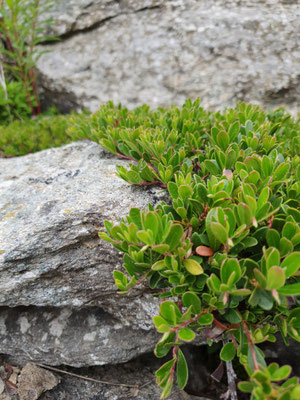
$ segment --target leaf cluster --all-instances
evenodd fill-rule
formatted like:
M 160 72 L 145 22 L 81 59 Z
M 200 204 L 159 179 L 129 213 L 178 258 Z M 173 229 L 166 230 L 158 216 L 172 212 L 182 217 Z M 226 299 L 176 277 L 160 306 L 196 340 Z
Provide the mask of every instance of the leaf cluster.
M 300 285 L 300 202 L 300 172 L 299 157 L 290 146 L 299 144 L 299 124 L 280 113 L 266 113 L 258 107 L 239 103 L 236 108 L 213 114 L 204 111 L 197 102 L 188 100 L 182 108 L 160 109 L 152 112 L 145 106 L 131 112 L 111 104 L 90 117 L 90 134 L 98 138 L 101 145 L 114 154 L 137 161 L 128 168 L 118 167 L 117 174 L 130 183 L 138 185 L 157 184 L 168 191 L 171 204 L 163 202 L 155 208 L 150 205 L 147 211 L 134 209 L 117 225 L 105 221 L 106 232 L 98 234 L 124 253 L 124 271 L 114 271 L 115 282 L 121 293 L 125 293 L 146 280 L 155 295 L 163 299 L 158 314 L 153 320 L 158 332 L 164 334 L 154 350 L 158 357 L 163 357 L 172 349 L 172 358 L 157 371 L 156 376 L 164 399 L 170 394 L 176 370 L 178 386 L 183 388 L 187 380 L 187 366 L 180 348 L 181 343 L 192 341 L 198 332 L 203 330 L 209 344 L 220 335 L 228 341 L 221 350 L 220 356 L 226 363 L 237 357 L 249 376 L 249 382 L 240 384 L 240 389 L 252 393 L 252 399 L 297 399 L 300 388 L 297 378 L 292 378 L 279 386 L 277 382 L 286 379 L 290 373 L 290 367 L 267 366 L 258 344 L 267 341 L 275 342 L 279 331 L 288 345 L 290 338 L 300 342 L 300 309 L 299 305 Z M 82 125 L 73 128 L 73 132 L 85 129 Z

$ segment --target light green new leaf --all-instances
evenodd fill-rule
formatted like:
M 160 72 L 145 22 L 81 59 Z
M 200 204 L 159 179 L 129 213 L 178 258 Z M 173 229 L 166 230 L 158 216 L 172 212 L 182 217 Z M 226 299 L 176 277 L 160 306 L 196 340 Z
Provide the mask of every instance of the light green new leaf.
M 237 207 L 238 214 L 240 221 L 241 224 L 245 224 L 247 226 L 251 226 L 253 221 L 253 216 L 250 207 L 244 203 L 239 203 Z
M 285 283 L 285 275 L 284 270 L 280 267 L 276 266 L 272 266 L 267 272 L 267 286 L 269 290 L 278 289 L 282 287 Z
M 293 253 L 287 256 L 281 264 L 281 269 L 282 267 L 285 272 L 285 277 L 288 278 L 294 274 L 299 270 L 300 266 L 300 252 L 293 252 Z
M 184 201 L 186 200 L 193 195 L 193 191 L 191 187 L 192 186 L 186 185 L 180 185 L 178 189 L 179 197 Z
M 183 265 L 186 269 L 191 275 L 199 275 L 203 273 L 204 271 L 200 264 L 196 261 L 192 259 L 186 259 L 183 261 Z
M 227 243 L 228 235 L 226 230 L 224 227 L 224 226 L 217 222 L 212 222 L 210 225 L 212 233 L 218 241 L 225 245 Z
M 278 290 L 278 293 L 283 295 L 290 296 L 296 296 L 300 295 L 300 282 L 298 283 L 292 284 L 284 286 Z
M 189 342 L 193 340 L 194 340 L 195 336 L 196 336 L 194 332 L 191 330 L 187 328 L 180 328 L 178 332 L 178 337 L 179 339 L 184 341 Z

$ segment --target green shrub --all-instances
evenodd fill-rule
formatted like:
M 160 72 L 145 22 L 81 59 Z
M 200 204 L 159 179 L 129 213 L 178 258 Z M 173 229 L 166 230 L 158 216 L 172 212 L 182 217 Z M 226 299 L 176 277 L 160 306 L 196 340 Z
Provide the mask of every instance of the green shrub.
M 162 399 L 169 395 L 176 375 L 178 387 L 184 388 L 188 378 L 188 368 L 183 354 L 180 349 L 181 344 L 192 341 L 199 332 L 205 333 L 209 346 L 213 341 L 216 327 L 225 341 L 219 357 L 229 366 L 234 357 L 238 359 L 249 376 L 249 381 L 239 383 L 240 390 L 251 394 L 253 400 L 295 400 L 300 398 L 300 386 L 297 377 L 290 377 L 291 368 L 273 363 L 267 366 L 259 344 L 268 341 L 274 342 L 279 331 L 287 346 L 290 338 L 300 342 L 300 309 L 299 305 L 300 285 L 300 212 L 299 119 L 295 120 L 281 109 L 266 113 L 257 106 L 240 103 L 236 108 L 214 113 L 203 110 L 197 101 L 192 103 L 189 99 L 182 108 L 174 107 L 151 111 L 147 105 L 131 111 L 109 103 L 92 115 L 85 114 L 53 117 L 14 123 L 0 129 L 0 149 L 10 155 L 20 155 L 67 143 L 77 139 L 88 139 L 96 141 L 115 155 L 135 161 L 128 168 L 118 167 L 117 174 L 129 183 L 139 185 L 157 185 L 168 190 L 171 201 L 145 211 L 133 208 L 118 226 L 105 220 L 106 232 L 99 235 L 124 253 L 124 272 L 114 271 L 115 282 L 121 293 L 127 292 L 142 282 L 147 281 L 154 295 L 162 299 L 158 315 L 153 320 L 158 332 L 163 334 L 155 349 L 156 357 L 164 357 L 172 350 L 171 359 L 156 372 L 157 383 L 162 389 Z
M 145 106 L 132 111 L 109 104 L 93 115 L 88 124 L 79 120 L 69 129 L 73 136 L 88 136 L 116 155 L 136 161 L 129 168 L 117 167 L 118 175 L 131 184 L 142 185 L 155 184 L 167 189 L 171 200 L 171 205 L 163 203 L 154 208 L 150 205 L 148 211 L 132 208 L 128 216 L 117 225 L 105 220 L 106 233 L 99 233 L 101 238 L 110 242 L 118 250 L 124 252 L 124 271 L 114 271 L 115 282 L 121 293 L 125 293 L 146 280 L 154 295 L 162 299 L 158 315 L 152 319 L 158 331 L 163 334 L 155 349 L 156 357 L 165 357 L 172 349 L 172 357 L 156 373 L 157 384 L 162 388 L 162 400 L 170 394 L 175 376 L 179 387 L 184 389 L 188 378 L 188 367 L 180 347 L 184 343 L 192 341 L 198 332 L 204 332 L 209 345 L 213 340 L 217 326 L 225 342 L 219 357 L 228 364 L 237 357 L 249 376 L 249 381 L 239 383 L 239 390 L 251 393 L 253 399 L 299 399 L 300 386 L 296 377 L 285 380 L 291 375 L 291 368 L 273 363 L 268 366 L 258 345 L 266 341 L 276 342 L 276 333 L 280 332 L 287 346 L 289 337 L 300 342 L 300 309 L 299 305 L 300 285 L 300 213 L 299 209 L 300 189 L 300 166 L 296 148 L 299 144 L 299 123 L 281 111 L 266 113 L 257 106 L 241 104 L 222 113 L 207 113 L 195 102 L 187 101 L 182 108 L 160 109 L 152 112 Z
M 0 151 L 8 156 L 19 156 L 45 149 L 60 146 L 71 142 L 75 139 L 66 132 L 72 118 L 73 122 L 76 118 L 75 114 L 66 116 L 60 115 L 54 115 L 39 117 L 36 120 L 32 119 L 21 121 L 17 120 L 6 126 L 0 126 Z M 56 114 L 53 110 L 52 113 Z
M 6 101 L 3 88 L 0 85 L 0 125 L 5 125 L 11 122 L 12 119 L 17 119 L 22 120 L 31 117 L 31 109 L 28 104 L 27 97 L 22 84 L 19 82 L 13 81 L 6 85 L 8 98 Z M 34 104 L 34 99 L 32 96 L 32 101 Z

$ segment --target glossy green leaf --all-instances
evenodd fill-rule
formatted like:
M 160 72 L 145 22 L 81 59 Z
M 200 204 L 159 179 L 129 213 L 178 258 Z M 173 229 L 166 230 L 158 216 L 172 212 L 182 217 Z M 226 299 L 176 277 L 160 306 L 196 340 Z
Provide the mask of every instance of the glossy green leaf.
M 188 367 L 184 356 L 180 348 L 178 348 L 177 357 L 177 384 L 180 390 L 181 389 L 182 390 L 186 386 L 188 379 Z
M 178 332 L 178 338 L 181 340 L 188 342 L 193 341 L 195 337 L 195 333 L 190 329 L 186 328 L 180 328 Z
M 292 372 L 292 368 L 290 366 L 286 365 L 278 369 L 273 373 L 272 374 L 272 378 L 271 376 L 272 381 L 280 381 L 288 378 L 288 377 L 291 373 Z
M 190 308 L 188 307 L 192 306 L 193 313 L 198 314 L 200 313 L 202 309 L 201 304 L 200 297 L 199 299 L 198 295 L 192 292 L 185 292 L 182 297 L 182 301 L 185 307 Z
M 281 287 L 285 284 L 285 274 L 284 270 L 280 267 L 276 266 L 272 266 L 267 272 L 267 285 L 269 290 L 282 288 Z
M 211 325 L 213 321 L 214 318 L 212 314 L 210 313 L 206 313 L 208 314 L 205 314 L 199 317 L 197 320 L 200 325 Z
M 269 229 L 267 233 L 266 240 L 267 238 L 267 242 L 269 246 L 270 247 L 274 247 L 278 249 L 279 249 L 280 243 L 280 235 L 277 230 L 273 229 Z
M 179 197 L 178 188 L 177 184 L 173 182 L 169 181 L 171 182 L 168 182 L 168 190 L 170 194 L 173 199 L 177 199 Z
M 233 272 L 234 274 L 234 278 L 231 278 L 231 286 L 235 283 L 240 279 L 241 275 L 241 270 L 239 262 L 237 259 L 231 259 L 227 258 L 229 259 L 224 260 L 221 266 L 220 273 L 221 278 L 222 282 L 226 284 L 229 280 L 232 274 Z
M 235 346 L 233 342 L 228 342 L 223 346 L 221 350 L 220 355 L 221 360 L 225 361 L 226 362 L 233 360 L 236 354 L 236 350 Z
M 300 295 L 300 282 L 294 284 L 286 285 L 279 289 L 278 292 L 283 295 L 290 296 L 296 296 Z
M 210 224 L 211 230 L 216 239 L 223 244 L 225 244 L 227 243 L 228 235 L 226 230 L 224 227 L 224 226 L 217 222 L 213 222 Z
M 160 304 L 160 315 L 171 325 L 176 325 L 177 321 L 177 319 L 179 319 L 181 318 L 181 314 L 176 305 L 171 301 L 166 301 Z
M 240 125 L 239 121 L 237 121 L 231 125 L 228 132 L 229 134 L 230 142 L 234 142 L 238 135 L 240 130 Z
M 169 245 L 171 251 L 176 247 L 178 246 L 182 237 L 183 233 L 183 229 L 181 225 L 173 224 L 175 225 L 172 225 L 167 237 L 165 238 L 164 243 L 168 245 Z
M 179 185 L 178 191 L 179 197 L 184 201 L 186 200 L 193 195 L 193 191 L 191 187 L 187 185 L 181 185 L 180 187 Z
M 249 206 L 243 203 L 239 203 L 237 207 L 238 214 L 241 224 L 245 224 L 247 226 L 251 226 L 252 224 L 253 216 Z
M 266 265 L 267 269 L 271 268 L 273 266 L 279 266 L 280 264 L 280 255 L 279 250 L 275 249 L 277 248 L 272 247 L 267 250 L 266 257 Z
M 228 133 L 224 131 L 220 131 L 217 135 L 216 140 L 217 143 L 220 148 L 224 151 L 226 151 L 229 144 L 229 137 Z
M 294 248 L 294 247 L 291 241 L 284 237 L 280 239 L 280 241 L 279 248 L 281 257 L 283 257 L 292 252 Z
M 273 182 L 278 181 L 279 181 L 283 180 L 286 176 L 290 168 L 289 164 L 288 163 L 284 163 L 280 165 L 275 169 L 275 170 L 273 174 L 272 179 Z
M 242 319 L 241 320 L 241 315 L 236 310 L 231 308 L 224 314 L 224 318 L 230 323 L 232 324 L 236 324 L 240 323 Z
M 154 318 L 153 316 L 153 321 L 156 327 L 158 332 L 162 333 L 169 332 L 171 328 L 169 324 L 165 319 L 160 316 L 155 316 Z
M 183 261 L 183 265 L 188 272 L 193 275 L 199 275 L 203 273 L 204 271 L 200 264 L 196 261 L 192 259 L 187 259 Z
M 288 278 L 294 274 L 299 270 L 300 266 L 300 252 L 294 252 L 286 257 L 281 264 L 281 268 L 285 271 L 285 275 L 287 279 Z

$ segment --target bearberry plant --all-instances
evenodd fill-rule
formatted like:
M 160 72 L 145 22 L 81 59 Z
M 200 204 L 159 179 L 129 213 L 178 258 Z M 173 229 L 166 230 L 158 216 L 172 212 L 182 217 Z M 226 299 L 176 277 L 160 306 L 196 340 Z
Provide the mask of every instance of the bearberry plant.
M 299 121 L 294 120 L 282 110 L 266 113 L 257 106 L 241 103 L 235 108 L 216 113 L 206 112 L 195 102 L 188 100 L 182 108 L 160 109 L 153 111 L 144 106 L 132 111 L 110 104 L 92 116 L 90 124 L 80 123 L 73 127 L 73 131 L 89 134 L 92 139 L 100 138 L 100 144 L 115 155 L 135 161 L 128 168 L 118 167 L 117 174 L 131 184 L 143 186 L 157 185 L 168 192 L 170 201 L 162 203 L 155 208 L 149 205 L 148 211 L 132 208 L 128 216 L 117 225 L 105 220 L 106 233 L 99 233 L 100 237 L 124 253 L 124 271 L 114 270 L 114 279 L 120 293 L 124 294 L 139 284 L 147 282 L 154 295 L 161 298 L 158 315 L 152 320 L 162 336 L 155 348 L 156 357 L 164 357 L 170 352 L 170 358 L 156 373 L 157 384 L 162 388 L 161 400 L 168 397 L 175 379 L 182 390 L 188 381 L 188 366 L 180 347 L 200 334 L 206 337 L 208 344 L 222 337 L 224 343 L 219 356 L 227 364 L 237 357 L 250 379 L 238 383 L 240 391 L 251 393 L 251 398 L 258 400 L 296 400 L 300 398 L 299 378 L 291 376 L 291 366 L 274 364 L 267 365 L 260 344 L 267 341 L 274 342 L 279 333 L 288 346 L 290 338 L 300 342 L 300 309 L 299 305 L 300 285 L 300 210 Z

